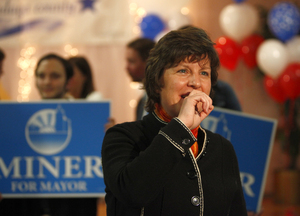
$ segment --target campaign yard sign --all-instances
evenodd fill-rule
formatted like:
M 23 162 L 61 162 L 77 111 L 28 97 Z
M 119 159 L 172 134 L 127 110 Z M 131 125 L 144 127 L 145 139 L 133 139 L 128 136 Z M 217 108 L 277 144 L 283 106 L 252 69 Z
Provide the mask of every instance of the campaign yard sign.
M 110 114 L 110 101 L 97 102 L 75 101 L 67 101 L 55 100 L 57 101 L 29 102 L 24 103 L 10 102 L 0 102 L 0 191 L 4 198 L 21 197 L 94 197 L 103 196 L 105 187 L 103 179 L 103 175 L 101 161 L 101 149 L 105 131 L 104 127 Z
M 277 122 L 276 120 L 247 114 L 242 112 L 232 111 L 227 109 L 215 108 L 207 118 L 201 123 L 202 127 L 219 134 L 231 141 L 234 147 L 238 159 L 242 184 L 247 207 L 247 210 L 250 210 L 259 212 L 261 207 L 268 167 L 273 145 Z

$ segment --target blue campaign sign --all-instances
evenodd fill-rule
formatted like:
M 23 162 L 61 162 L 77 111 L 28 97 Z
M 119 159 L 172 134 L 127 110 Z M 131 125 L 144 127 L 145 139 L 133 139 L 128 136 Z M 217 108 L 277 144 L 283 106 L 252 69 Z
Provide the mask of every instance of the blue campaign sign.
M 0 102 L 0 191 L 4 198 L 15 197 L 94 197 L 103 196 L 105 187 L 103 179 L 103 175 L 101 161 L 101 155 L 102 141 L 104 137 L 105 131 L 104 127 L 110 114 L 110 102 L 106 101 L 100 102 L 89 102 L 81 101 L 49 101 L 21 103 L 13 102 Z
M 277 124 L 277 120 L 247 114 L 240 112 L 219 108 L 215 108 L 207 118 L 201 123 L 202 127 L 219 134 L 231 141 L 236 152 L 239 164 L 241 181 L 242 181 L 243 189 L 247 207 L 248 210 L 259 212 L 261 207 L 268 167 L 271 153 L 275 134 Z

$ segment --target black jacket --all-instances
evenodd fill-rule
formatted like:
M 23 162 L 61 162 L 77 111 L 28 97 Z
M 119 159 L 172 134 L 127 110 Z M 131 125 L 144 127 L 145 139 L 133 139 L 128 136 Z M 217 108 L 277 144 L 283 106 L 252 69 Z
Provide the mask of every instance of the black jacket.
M 199 154 L 195 160 L 190 148 L 196 140 L 191 132 L 179 119 L 175 118 L 169 123 L 163 122 L 153 113 L 146 116 L 140 121 L 120 124 L 109 129 L 104 138 L 102 150 L 102 158 L 104 177 L 106 189 L 107 216 L 121 216 L 158 216 L 162 215 L 183 216 L 197 216 L 202 215 L 209 216 L 228 215 L 243 216 L 247 215 L 243 193 L 240 180 L 237 159 L 233 147 L 229 141 L 219 135 L 200 128 L 198 134 Z

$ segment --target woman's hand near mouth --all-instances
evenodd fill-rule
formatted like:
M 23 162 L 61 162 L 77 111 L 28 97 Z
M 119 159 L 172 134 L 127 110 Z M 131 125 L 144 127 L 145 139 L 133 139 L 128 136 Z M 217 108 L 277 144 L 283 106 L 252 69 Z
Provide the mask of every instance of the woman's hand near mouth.
M 197 90 L 193 90 L 188 96 L 183 94 L 182 99 L 183 97 L 183 103 L 180 110 L 178 117 L 188 128 L 192 130 L 193 129 L 200 125 L 200 124 L 210 113 L 213 109 L 214 107 L 212 104 L 212 100 L 208 95 L 201 91 Z

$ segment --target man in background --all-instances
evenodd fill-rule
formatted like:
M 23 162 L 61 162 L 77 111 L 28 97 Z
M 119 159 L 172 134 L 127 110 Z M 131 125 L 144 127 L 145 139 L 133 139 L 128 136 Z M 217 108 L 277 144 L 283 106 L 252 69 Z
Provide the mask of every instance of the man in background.
M 126 69 L 128 73 L 132 79 L 133 82 L 142 82 L 145 76 L 146 62 L 149 56 L 150 50 L 154 47 L 155 43 L 155 42 L 149 39 L 145 38 L 139 38 L 137 39 L 132 41 L 127 44 L 126 53 Z M 144 93 L 144 94 L 139 100 L 136 111 L 136 120 L 140 120 L 146 113 L 144 107 L 147 97 L 146 93 Z
M 138 38 L 128 43 L 126 47 L 125 60 L 126 58 L 126 70 L 131 78 L 133 82 L 137 82 L 142 83 L 143 80 L 145 76 L 146 62 L 149 56 L 150 50 L 155 46 L 155 42 L 149 39 L 145 38 Z M 147 98 L 147 96 L 145 92 L 144 92 L 143 96 L 140 98 L 137 105 L 136 110 L 135 120 L 141 120 L 143 116 L 147 114 L 147 113 L 144 108 Z M 106 130 L 115 125 L 115 120 L 114 118 L 110 118 L 109 117 L 108 122 L 105 126 Z

